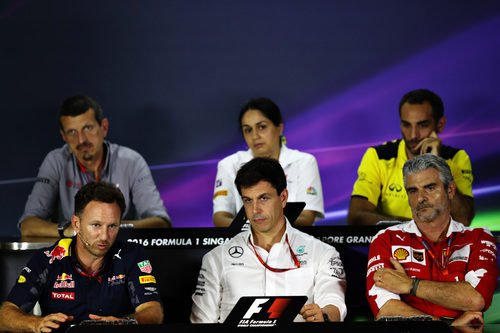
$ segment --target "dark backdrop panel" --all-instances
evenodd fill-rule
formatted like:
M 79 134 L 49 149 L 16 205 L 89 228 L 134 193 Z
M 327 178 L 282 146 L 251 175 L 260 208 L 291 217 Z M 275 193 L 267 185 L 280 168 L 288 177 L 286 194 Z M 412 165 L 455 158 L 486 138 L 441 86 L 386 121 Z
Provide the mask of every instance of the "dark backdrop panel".
M 153 174 L 176 227 L 211 226 L 211 202 L 217 159 L 245 147 L 237 126 L 237 114 L 241 105 L 250 97 L 268 95 L 281 107 L 285 120 L 285 131 L 290 147 L 312 152 L 318 159 L 325 195 L 326 219 L 318 224 L 343 224 L 357 166 L 366 147 L 399 136 L 397 105 L 401 96 L 410 89 L 425 87 L 433 89 L 443 97 L 448 121 L 443 138 L 446 143 L 467 149 L 473 161 L 478 222 L 497 224 L 500 180 L 495 169 L 500 156 L 497 143 L 500 130 L 499 64 L 500 54 L 500 2 L 492 0 L 474 4 L 467 1 L 424 1 L 409 3 L 393 0 L 381 4 L 373 1 L 236 1 L 226 0 L 204 1 L 187 0 L 157 1 L 51 1 L 7 0 L 0 3 L 0 89 L 2 96 L 1 124 L 0 205 L 3 214 L 0 235 L 17 235 L 16 223 L 42 159 L 48 151 L 62 145 L 56 117 L 57 108 L 64 98 L 75 93 L 86 93 L 100 102 L 110 122 L 109 139 L 140 151 L 153 168 Z

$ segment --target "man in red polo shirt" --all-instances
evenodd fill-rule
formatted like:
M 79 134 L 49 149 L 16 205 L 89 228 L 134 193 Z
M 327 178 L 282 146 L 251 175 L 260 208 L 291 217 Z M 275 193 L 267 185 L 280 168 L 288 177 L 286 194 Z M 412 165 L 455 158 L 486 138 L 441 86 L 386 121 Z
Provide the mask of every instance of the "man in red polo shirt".
M 404 181 L 413 217 L 412 221 L 396 225 L 380 231 L 374 238 L 370 247 L 367 275 L 367 297 L 375 317 L 398 316 L 407 317 L 429 315 L 435 320 L 445 320 L 454 325 L 462 325 L 474 322 L 483 322 L 482 313 L 490 306 L 498 275 L 495 239 L 487 229 L 466 227 L 462 224 L 453 220 L 450 215 L 451 201 L 455 195 L 456 187 L 450 170 L 445 160 L 432 154 L 424 154 L 407 161 L 403 168 Z

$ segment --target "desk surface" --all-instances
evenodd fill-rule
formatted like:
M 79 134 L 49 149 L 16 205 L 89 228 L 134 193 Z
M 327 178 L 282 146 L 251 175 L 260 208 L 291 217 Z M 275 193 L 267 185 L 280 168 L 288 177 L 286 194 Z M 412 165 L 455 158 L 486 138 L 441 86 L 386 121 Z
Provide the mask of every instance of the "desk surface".
M 175 324 L 153 325 L 103 326 L 94 325 L 84 326 L 74 326 L 67 330 L 68 333 L 85 333 L 90 332 L 94 333 L 133 332 L 185 332 L 222 333 L 239 331 L 244 332 L 286 332 L 295 331 L 312 330 L 316 333 L 346 332 L 347 333 L 359 332 L 410 333 L 419 333 L 423 332 L 430 333 L 434 333 L 453 332 L 444 322 L 437 321 L 413 322 L 409 321 L 397 322 L 371 322 L 354 322 L 332 323 L 295 323 L 283 326 L 276 327 L 256 328 L 237 328 L 220 324 Z M 496 329 L 500 329 L 500 325 L 496 325 Z

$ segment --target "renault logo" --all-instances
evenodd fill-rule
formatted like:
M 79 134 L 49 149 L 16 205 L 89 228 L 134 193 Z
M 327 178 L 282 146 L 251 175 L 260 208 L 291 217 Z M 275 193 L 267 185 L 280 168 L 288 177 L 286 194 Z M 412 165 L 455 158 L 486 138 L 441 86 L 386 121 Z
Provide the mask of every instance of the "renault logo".
M 243 252 L 243 248 L 240 246 L 232 246 L 229 250 L 228 252 L 230 256 L 234 258 L 238 258 L 242 256 L 244 251 Z

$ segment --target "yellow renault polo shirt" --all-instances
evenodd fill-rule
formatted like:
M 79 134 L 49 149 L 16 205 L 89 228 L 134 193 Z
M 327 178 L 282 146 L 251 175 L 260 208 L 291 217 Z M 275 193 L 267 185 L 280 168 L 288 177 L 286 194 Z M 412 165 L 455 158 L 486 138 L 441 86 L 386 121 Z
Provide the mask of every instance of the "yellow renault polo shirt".
M 358 178 L 354 185 L 352 196 L 357 196 L 366 198 L 377 207 L 377 211 L 383 214 L 402 217 L 412 218 L 411 210 L 408 203 L 407 195 L 404 185 L 402 170 L 403 166 L 407 159 L 404 140 L 399 139 L 377 146 L 368 148 L 362 159 L 361 163 L 358 169 Z M 473 178 L 470 160 L 466 152 L 463 150 L 443 145 L 441 149 L 441 157 L 445 159 L 451 169 L 452 174 L 457 187 L 461 194 L 472 197 L 472 184 Z

